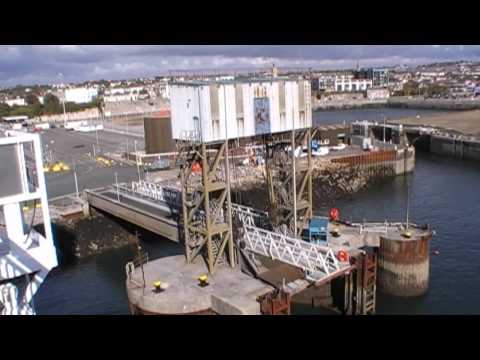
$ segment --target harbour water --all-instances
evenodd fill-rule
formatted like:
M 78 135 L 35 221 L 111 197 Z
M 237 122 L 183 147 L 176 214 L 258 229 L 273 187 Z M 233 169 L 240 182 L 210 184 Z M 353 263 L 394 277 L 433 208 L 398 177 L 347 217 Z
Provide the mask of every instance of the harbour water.
M 356 221 L 369 220 L 384 220 L 399 221 L 405 219 L 407 186 L 410 186 L 410 219 L 418 223 L 430 223 L 437 232 L 431 243 L 431 251 L 438 251 L 438 255 L 431 255 L 431 271 L 429 291 L 423 297 L 408 299 L 395 298 L 378 293 L 377 314 L 480 314 L 480 263 L 475 260 L 480 253 L 480 243 L 476 234 L 478 221 L 476 211 L 480 202 L 480 193 L 476 190 L 480 180 L 480 167 L 477 163 L 458 160 L 452 160 L 418 152 L 415 173 L 409 176 L 387 179 L 366 190 L 339 201 L 336 205 L 344 218 Z M 125 263 L 132 258 L 132 249 L 128 248 L 109 251 L 99 256 L 72 264 L 64 264 L 53 270 L 37 294 L 35 300 L 38 314 L 129 314 L 125 289 Z M 382 109 L 353 110 L 315 113 L 315 120 L 324 123 L 337 123 L 350 120 L 383 120 Z M 168 241 L 152 240 L 143 244 L 151 258 L 180 253 L 183 249 Z M 393 110 L 396 114 L 384 115 L 389 118 L 409 116 L 419 114 L 426 116 L 425 111 L 398 109 L 385 109 L 385 114 Z M 295 306 L 295 312 L 308 314 L 318 312 L 306 306 Z M 317 209 L 321 213 L 326 213 L 329 209 Z
M 420 117 L 424 117 L 446 112 L 447 111 L 431 110 L 425 110 L 394 108 L 386 108 L 372 108 L 343 110 L 332 110 L 318 111 L 313 113 L 313 121 L 314 125 L 319 125 L 323 124 L 327 125 L 334 124 L 340 124 L 344 122 L 349 123 L 355 121 L 367 120 L 372 121 L 383 122 L 385 117 L 388 120 L 396 120 L 407 117 L 413 117 L 419 115 Z

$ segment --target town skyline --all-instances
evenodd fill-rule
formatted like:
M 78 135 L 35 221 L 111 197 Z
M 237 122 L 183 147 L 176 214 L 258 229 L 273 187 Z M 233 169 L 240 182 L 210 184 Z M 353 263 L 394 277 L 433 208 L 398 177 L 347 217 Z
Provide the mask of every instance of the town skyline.
M 294 45 L 251 45 L 193 45 L 165 46 L 149 45 L 117 46 L 109 45 L 101 46 L 79 45 L 10 46 L 0 45 L 0 86 L 6 88 L 20 85 L 24 86 L 46 84 L 77 83 L 102 80 L 115 81 L 168 75 L 171 70 L 208 70 L 261 69 L 267 68 L 273 64 L 281 68 L 310 68 L 318 70 L 344 70 L 356 68 L 357 63 L 362 67 L 372 67 L 415 66 L 456 61 L 480 61 L 480 46 L 472 45 Z

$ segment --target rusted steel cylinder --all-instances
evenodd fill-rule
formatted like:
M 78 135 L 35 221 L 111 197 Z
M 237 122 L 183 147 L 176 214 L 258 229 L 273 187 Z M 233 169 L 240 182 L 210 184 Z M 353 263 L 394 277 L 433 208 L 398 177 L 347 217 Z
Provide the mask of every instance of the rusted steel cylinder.
M 392 295 L 406 297 L 420 296 L 428 290 L 429 280 L 429 244 L 432 237 L 432 232 L 427 232 L 409 239 L 397 238 L 388 238 L 388 236 L 380 236 L 380 246 L 378 254 L 378 288 L 385 293 Z

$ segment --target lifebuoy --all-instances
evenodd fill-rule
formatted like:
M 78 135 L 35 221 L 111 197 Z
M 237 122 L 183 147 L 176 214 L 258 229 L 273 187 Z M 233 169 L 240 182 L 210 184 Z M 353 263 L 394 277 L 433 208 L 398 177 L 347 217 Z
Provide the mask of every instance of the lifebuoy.
M 341 251 L 338 251 L 337 256 L 338 260 L 342 262 L 348 262 L 349 260 L 349 256 L 347 252 L 343 250 L 339 250 Z
M 199 173 L 203 170 L 202 169 L 201 165 L 197 162 L 195 162 L 192 166 L 192 171 L 195 173 Z
M 333 221 L 338 221 L 339 219 L 339 210 L 336 208 L 332 208 L 330 211 L 329 216 L 330 214 L 330 220 Z

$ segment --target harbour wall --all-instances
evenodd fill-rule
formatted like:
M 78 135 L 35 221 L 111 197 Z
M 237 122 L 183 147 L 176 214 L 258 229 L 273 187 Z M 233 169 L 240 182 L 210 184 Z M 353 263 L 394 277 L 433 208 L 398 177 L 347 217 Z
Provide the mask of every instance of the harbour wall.
M 434 154 L 469 160 L 480 160 L 480 141 L 475 139 L 467 138 L 460 136 L 432 135 L 430 141 L 430 152 Z
M 406 97 L 391 97 L 387 99 L 377 99 L 373 100 L 369 99 L 351 99 L 333 100 L 329 101 L 325 100 L 313 100 L 312 107 L 312 111 L 333 110 L 342 110 L 351 109 L 372 108 L 383 107 L 400 108 L 444 110 L 471 110 L 480 109 L 480 98 L 468 99 L 425 99 L 422 97 L 414 97 L 410 98 Z
M 384 107 L 388 105 L 387 99 L 372 100 L 368 99 L 361 99 L 353 100 L 347 99 L 349 100 L 333 101 L 314 101 L 312 105 L 312 111 L 333 110 L 361 109 L 364 108 L 379 108 Z
M 459 135 L 445 134 L 429 134 L 407 133 L 410 142 L 416 149 L 438 155 L 466 160 L 472 160 L 476 161 L 480 160 L 480 140 L 477 138 Z
M 476 99 L 462 99 L 458 100 L 448 99 L 425 99 L 422 97 L 413 97 L 410 99 L 407 97 L 392 97 L 388 99 L 387 105 L 388 107 L 399 108 L 425 109 L 448 110 L 469 110 L 480 109 L 480 98 Z
M 415 147 L 409 147 L 409 148 L 390 150 L 383 150 L 372 152 L 368 152 L 363 154 L 339 158 L 337 159 L 332 159 L 332 163 L 344 163 L 356 168 L 358 168 L 364 171 L 378 171 L 379 166 L 383 168 L 386 175 L 399 175 L 413 171 L 415 167 Z

